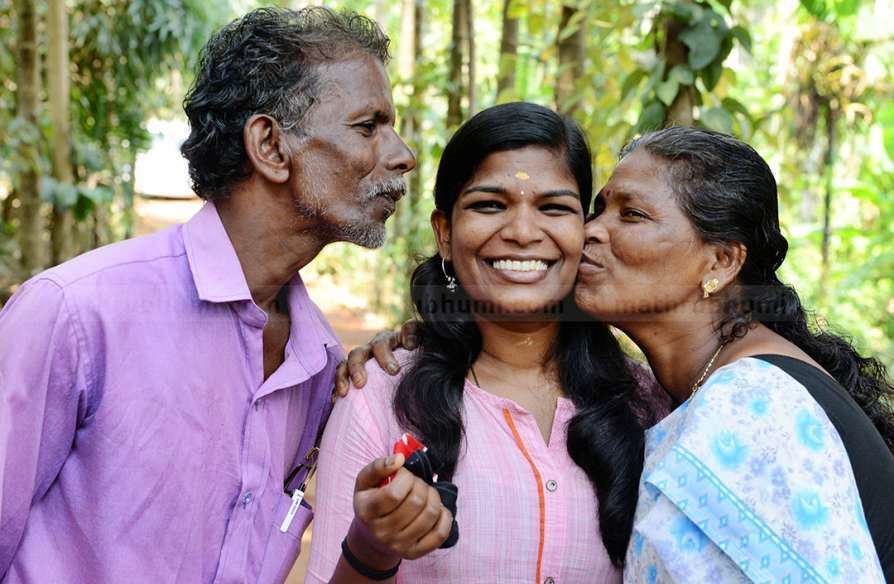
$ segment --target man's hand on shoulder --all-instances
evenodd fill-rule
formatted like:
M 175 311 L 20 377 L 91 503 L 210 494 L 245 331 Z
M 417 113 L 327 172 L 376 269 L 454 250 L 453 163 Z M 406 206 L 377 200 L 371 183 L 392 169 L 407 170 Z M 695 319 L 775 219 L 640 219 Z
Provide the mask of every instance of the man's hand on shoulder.
M 367 383 L 367 375 L 364 367 L 369 359 L 374 359 L 381 369 L 393 376 L 400 372 L 401 367 L 394 355 L 394 351 L 398 349 L 414 350 L 419 344 L 418 334 L 420 323 L 414 320 L 405 322 L 399 332 L 389 331 L 383 331 L 378 333 L 367 343 L 351 350 L 346 360 L 341 362 L 336 369 L 335 394 L 338 398 L 346 396 L 352 383 L 356 388 L 361 388 Z

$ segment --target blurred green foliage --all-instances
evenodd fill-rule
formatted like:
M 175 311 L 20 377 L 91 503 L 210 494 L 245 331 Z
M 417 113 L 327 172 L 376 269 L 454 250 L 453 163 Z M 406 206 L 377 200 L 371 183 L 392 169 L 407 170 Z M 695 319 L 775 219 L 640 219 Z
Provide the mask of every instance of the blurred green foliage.
M 621 0 L 565 0 L 576 16 L 560 28 L 562 5 L 548 0 L 510 0 L 509 12 L 518 22 L 518 52 L 512 60 L 500 59 L 503 2 L 476 0 L 473 10 L 476 108 L 519 98 L 556 107 L 555 86 L 560 67 L 557 43 L 582 28 L 584 45 L 573 97 L 574 115 L 590 136 L 597 187 L 608 178 L 621 146 L 639 131 L 664 124 L 686 95 L 692 122 L 732 133 L 752 143 L 770 162 L 779 182 L 782 220 L 791 248 L 782 274 L 829 325 L 854 337 L 860 348 L 894 365 L 894 75 L 894 36 L 886 24 L 894 20 L 893 0 Z M 195 0 L 70 0 L 73 107 L 78 185 L 74 191 L 45 183 L 47 192 L 70 201 L 90 200 L 79 213 L 85 221 L 102 206 L 118 237 L 127 233 L 126 199 L 132 194 L 132 164 L 135 154 L 148 145 L 146 122 L 151 116 L 176 117 L 198 49 L 211 30 L 234 15 L 257 5 L 251 0 L 232 3 Z M 370 252 L 346 245 L 331 245 L 309 269 L 330 275 L 397 322 L 407 316 L 407 277 L 418 257 L 435 251 L 428 221 L 432 206 L 430 194 L 438 158 L 445 143 L 453 0 L 337 0 L 327 5 L 350 8 L 377 19 L 393 40 L 394 60 L 390 67 L 398 116 L 416 119 L 414 144 L 421 157 L 416 192 L 404 199 L 388 226 L 393 234 L 384 250 Z M 14 21 L 9 0 L 0 0 L 0 186 L 16 173 L 15 142 L 28 131 L 14 120 Z M 406 24 L 409 10 L 421 1 L 423 18 L 421 46 L 414 56 Z M 0 232 L 0 264 L 15 251 L 9 242 L 14 225 L 6 211 Z M 515 74 L 513 85 L 497 94 L 497 76 L 508 61 Z M 667 48 L 673 41 L 686 46 L 683 61 Z M 411 76 L 406 75 L 406 59 L 416 62 Z M 280 4 L 300 7 L 301 2 L 282 0 Z

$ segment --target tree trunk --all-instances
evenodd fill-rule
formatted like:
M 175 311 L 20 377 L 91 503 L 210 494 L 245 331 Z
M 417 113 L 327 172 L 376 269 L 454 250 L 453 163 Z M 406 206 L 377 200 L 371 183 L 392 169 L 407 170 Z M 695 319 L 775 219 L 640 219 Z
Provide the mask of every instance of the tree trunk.
M 129 169 L 127 181 L 123 185 L 123 201 L 122 218 L 125 240 L 133 237 L 135 229 L 135 200 L 136 192 L 135 187 L 137 150 L 131 145 L 128 152 L 128 163 Z
M 827 139 L 824 160 L 824 174 L 825 178 L 823 206 L 823 223 L 821 247 L 821 262 L 820 281 L 818 291 L 818 299 L 820 303 L 825 299 L 828 289 L 830 265 L 830 251 L 832 228 L 832 205 L 834 181 L 834 167 L 836 159 L 837 140 L 836 125 L 836 113 L 830 105 L 825 107 L 825 119 Z
M 426 225 L 425 219 L 420 216 L 423 197 L 425 148 L 421 133 L 422 121 L 418 113 L 424 109 L 425 84 L 418 74 L 423 64 L 423 46 L 422 41 L 424 25 L 425 0 L 415 0 L 412 40 L 413 46 L 413 64 L 412 87 L 408 117 L 408 130 L 405 136 L 415 153 L 417 160 L 416 169 L 410 174 L 406 210 L 406 257 L 400 277 L 402 282 L 408 282 L 416 263 L 417 257 L 422 253 L 421 227 Z M 412 304 L 409 294 L 403 292 L 401 298 L 401 321 L 410 318 L 412 314 Z
M 474 13 L 472 7 L 472 0 L 465 0 L 464 12 L 466 17 L 465 21 L 466 29 L 467 54 L 468 58 L 467 63 L 467 76 L 468 116 L 470 117 L 477 112 L 476 68 L 475 34 L 474 33 Z
M 666 66 L 665 77 L 676 65 L 688 63 L 688 47 L 679 39 L 679 35 L 683 30 L 685 25 L 672 17 L 667 16 L 665 22 L 665 43 L 663 49 Z M 665 126 L 675 125 L 689 126 L 693 125 L 694 117 L 694 98 L 691 87 L 681 85 L 675 98 L 668 109 L 665 118 Z
M 51 118 L 51 144 L 53 177 L 61 184 L 73 185 L 71 149 L 70 79 L 69 70 L 68 19 L 64 0 L 49 0 L 48 9 L 48 47 L 47 64 L 48 96 Z M 60 263 L 74 256 L 74 220 L 72 211 L 58 204 L 54 204 L 52 227 L 52 264 Z
M 515 97 L 516 69 L 518 45 L 518 19 L 510 17 L 512 0 L 505 0 L 503 5 L 502 26 L 500 49 L 499 67 L 497 81 L 497 100 L 505 99 L 507 101 Z
M 579 97 L 576 91 L 576 82 L 582 74 L 582 68 L 584 57 L 584 22 L 579 7 L 568 5 L 563 5 L 559 28 L 558 41 L 558 71 L 555 90 L 555 100 L 558 111 L 566 115 L 573 115 L 579 105 Z
M 16 0 L 15 7 L 18 16 L 16 54 L 17 77 L 16 114 L 28 127 L 28 138 L 23 137 L 19 153 L 26 166 L 19 172 L 16 189 L 20 203 L 18 217 L 19 221 L 17 233 L 21 256 L 20 264 L 26 275 L 31 275 L 44 266 L 44 251 L 41 242 L 43 231 L 39 193 L 38 141 L 39 133 L 37 126 L 38 93 L 40 80 L 37 47 L 37 21 L 34 0 Z
M 17 194 L 15 190 L 11 190 L 7 195 L 0 207 L 0 229 L 2 229 L 4 225 L 12 223 L 15 206 L 15 202 L 17 201 Z
M 463 75 L 464 49 L 467 45 L 466 35 L 468 31 L 467 18 L 465 11 L 468 5 L 466 0 L 453 0 L 453 10 L 448 82 L 448 97 L 447 127 L 450 131 L 454 129 L 463 121 L 462 100 L 465 91 Z

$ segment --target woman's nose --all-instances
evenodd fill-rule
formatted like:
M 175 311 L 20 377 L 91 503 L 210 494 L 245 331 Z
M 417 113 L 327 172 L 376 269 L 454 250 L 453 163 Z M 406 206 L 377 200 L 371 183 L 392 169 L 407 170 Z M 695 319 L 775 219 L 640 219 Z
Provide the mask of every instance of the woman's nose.
M 598 243 L 604 243 L 608 241 L 608 232 L 601 216 L 594 216 L 587 221 L 585 225 L 585 244 Z
M 504 239 L 513 241 L 519 245 L 524 246 L 538 242 L 543 239 L 543 232 L 532 212 L 526 209 L 522 208 L 513 213 L 512 216 L 502 230 L 501 234 Z

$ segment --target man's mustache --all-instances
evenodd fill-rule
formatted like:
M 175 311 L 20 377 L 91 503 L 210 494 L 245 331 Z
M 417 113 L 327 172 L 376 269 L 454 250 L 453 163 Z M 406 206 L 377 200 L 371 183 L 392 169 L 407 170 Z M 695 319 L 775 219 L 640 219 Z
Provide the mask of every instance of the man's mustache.
M 371 186 L 365 195 L 363 200 L 370 201 L 380 196 L 387 196 L 396 202 L 405 195 L 407 188 L 406 182 L 400 177 L 396 177 Z

